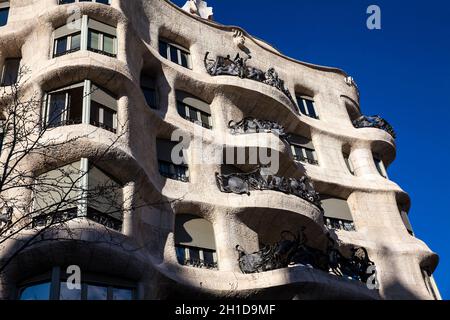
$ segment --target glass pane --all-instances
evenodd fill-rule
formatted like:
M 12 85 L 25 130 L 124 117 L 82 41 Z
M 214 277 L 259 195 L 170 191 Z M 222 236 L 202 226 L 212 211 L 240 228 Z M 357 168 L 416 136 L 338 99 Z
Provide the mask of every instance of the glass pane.
M 91 285 L 87 285 L 87 300 L 107 300 L 107 287 L 101 286 Z
M 103 124 L 106 129 L 110 130 L 114 130 L 115 128 L 114 119 L 114 115 L 117 113 L 112 110 L 108 108 L 105 107 L 104 109 L 103 118 Z
M 312 162 L 315 162 L 316 158 L 315 160 L 315 155 L 314 153 L 316 152 L 312 151 L 314 150 L 308 149 L 305 148 L 307 159 Z
M 191 248 L 189 249 L 190 261 L 192 265 L 196 265 L 200 263 L 200 254 L 198 249 L 195 248 Z
M 104 34 L 103 39 L 103 51 L 104 51 L 112 55 L 116 54 L 115 53 L 114 44 L 114 37 Z
M 184 265 L 186 264 L 186 257 L 185 248 L 183 247 L 176 247 L 176 251 L 177 259 L 179 264 Z
M 74 290 L 69 289 L 66 282 L 61 282 L 60 287 L 60 300 L 81 300 L 81 289 L 79 290 L 74 289 Z
M 4 9 L 0 9 L 0 27 L 3 26 L 5 26 L 7 24 L 9 12 L 9 8 L 2 8 Z
M 66 105 L 66 93 L 59 93 L 57 94 L 53 94 L 50 96 L 48 120 L 48 125 L 53 126 L 57 126 L 62 124 L 63 117 Z
M 55 42 L 55 56 L 58 56 L 64 54 L 67 50 L 67 37 L 61 37 L 63 38 L 56 39 Z
M 69 105 L 68 110 L 69 108 L 68 123 L 66 124 L 77 124 L 82 123 L 83 100 L 83 87 L 77 87 L 79 88 L 72 89 L 68 91 L 69 99 Z
M 214 256 L 212 251 L 204 250 L 203 252 L 204 258 L 204 262 L 207 266 L 211 267 L 214 266 L 215 262 L 214 260 Z
M 178 101 L 177 104 L 178 113 L 184 118 L 186 118 L 186 110 L 185 105 L 181 102 Z
M 100 110 L 100 105 L 94 101 L 91 101 L 90 121 L 90 124 L 95 126 L 99 126 L 100 124 L 100 120 L 99 116 Z
M 308 112 L 309 116 L 313 118 L 317 118 L 317 116 L 314 105 L 314 102 L 310 100 L 305 100 L 308 110 Z
M 1 85 L 4 86 L 9 86 L 17 82 L 19 74 L 20 68 L 20 62 L 21 60 L 17 58 L 13 59 L 6 59 L 5 62 L 3 71 L 3 75 L 1 81 Z
M 88 41 L 88 47 L 91 49 L 99 50 L 99 33 L 91 30 L 89 30 Z
M 191 121 L 195 122 L 199 120 L 198 117 L 198 113 L 196 109 L 190 108 L 189 109 L 189 116 Z
M 171 61 L 175 63 L 179 64 L 178 59 L 178 49 L 172 46 L 170 46 L 170 53 Z
M 205 128 L 209 128 L 210 126 L 210 116 L 204 113 L 201 113 L 201 119 L 202 123 Z
M 111 0 L 96 0 L 97 3 L 108 4 L 109 4 L 109 1 Z
M 50 284 L 48 281 L 47 283 L 43 283 L 29 286 L 23 289 L 20 294 L 19 300 L 49 300 L 50 296 Z
M 154 89 L 148 88 L 143 87 L 142 90 L 144 94 L 146 101 L 149 107 L 153 108 L 151 109 L 156 109 L 157 107 L 156 97 L 156 93 Z
M 70 49 L 74 51 L 80 49 L 81 35 L 79 34 L 74 34 L 76 35 L 72 35 L 71 42 L 71 47 Z
M 307 114 L 306 111 L 304 104 L 304 99 L 302 98 L 297 98 L 298 105 L 299 109 L 300 112 L 305 115 Z
M 159 43 L 159 51 L 160 55 L 167 59 L 168 58 L 167 55 L 167 44 L 164 42 L 160 40 Z
M 125 289 L 113 288 L 113 300 L 133 300 L 133 291 L 129 289 Z
M 182 51 L 180 52 L 181 54 L 181 65 L 184 67 L 189 68 L 189 54 Z

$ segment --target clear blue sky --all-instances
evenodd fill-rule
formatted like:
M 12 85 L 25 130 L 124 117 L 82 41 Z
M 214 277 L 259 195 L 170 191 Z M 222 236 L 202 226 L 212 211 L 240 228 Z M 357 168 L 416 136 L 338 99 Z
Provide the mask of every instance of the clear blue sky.
M 444 0 L 411 1 L 403 0 L 277 0 L 209 0 L 208 4 L 214 7 L 216 21 L 224 24 L 241 26 L 250 33 L 269 42 L 287 55 L 306 62 L 341 68 L 354 77 L 361 91 L 361 106 L 363 113 L 369 115 L 380 114 L 394 126 L 398 135 L 397 143 L 398 149 L 396 160 L 389 169 L 390 178 L 395 181 L 410 194 L 412 201 L 410 216 L 417 237 L 425 241 L 442 258 L 435 277 L 444 299 L 450 299 L 450 243 L 450 31 L 450 1 Z M 367 7 L 373 4 L 380 6 L 382 14 L 382 30 L 369 31 L 366 27 Z M 176 4 L 184 4 L 185 0 L 175 0 Z

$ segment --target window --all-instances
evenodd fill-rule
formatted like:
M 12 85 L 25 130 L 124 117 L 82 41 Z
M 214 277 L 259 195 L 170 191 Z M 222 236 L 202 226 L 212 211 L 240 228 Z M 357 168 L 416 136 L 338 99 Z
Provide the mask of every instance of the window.
M 0 2 L 0 27 L 4 26 L 6 25 L 8 21 L 9 11 L 9 1 L 2 1 L 4 2 Z
M 177 257 L 179 264 L 198 268 L 217 269 L 217 258 L 216 249 L 213 226 L 209 221 L 196 216 L 186 214 L 176 215 L 175 232 L 175 245 Z
M 141 89 L 143 93 L 148 106 L 152 109 L 158 109 L 158 99 L 157 94 L 155 89 L 154 80 L 146 75 L 142 75 L 141 78 Z
M 50 127 L 56 127 L 66 125 L 79 124 L 83 123 L 90 124 L 115 133 L 117 132 L 117 100 L 110 93 L 86 80 L 85 82 L 73 85 L 48 93 L 45 106 L 44 120 L 46 125 Z M 90 114 L 89 122 L 83 122 L 84 114 Z
M 173 62 L 186 68 L 192 69 L 190 54 L 187 50 L 175 44 L 159 39 L 159 51 L 162 56 L 167 59 Z
M 318 115 L 315 109 L 315 104 L 313 99 L 309 97 L 300 96 L 297 96 L 297 100 L 299 111 L 302 114 L 315 119 L 319 119 Z
M 53 57 L 57 57 L 81 50 L 88 50 L 112 57 L 116 57 L 117 53 L 117 47 L 116 28 L 105 24 L 90 18 L 88 16 L 84 16 L 80 19 L 72 22 L 59 28 L 54 31 L 54 39 Z
M 78 2 L 94 2 L 109 5 L 111 4 L 111 0 L 59 0 L 59 3 L 60 5 L 73 3 Z
M 189 171 L 184 159 L 183 150 L 181 150 L 179 155 L 180 159 L 176 159 L 172 160 L 172 150 L 176 147 L 178 143 L 166 140 L 157 139 L 157 151 L 158 159 L 159 171 L 162 176 L 167 178 L 184 182 L 189 182 Z M 184 163 L 180 164 L 174 164 L 175 160 L 180 160 Z
M 411 236 L 414 236 L 414 232 L 411 224 L 409 218 L 408 213 L 407 211 L 400 208 L 399 207 L 400 214 L 403 222 L 408 232 Z
M 322 197 L 322 205 L 324 212 L 324 220 L 327 227 L 332 229 L 348 231 L 356 231 L 355 227 L 350 209 L 346 200 L 330 196 L 324 195 Z
M 177 91 L 177 109 L 180 116 L 187 120 L 191 122 L 202 126 L 207 129 L 212 129 L 212 123 L 210 105 L 184 92 Z
M 48 225 L 71 220 L 77 217 L 85 217 L 108 228 L 121 232 L 123 218 L 122 205 L 123 201 L 122 186 L 107 174 L 100 169 L 94 166 L 90 167 L 88 159 L 82 159 L 82 160 L 53 170 L 36 177 L 34 184 L 33 203 L 33 227 L 44 227 Z
M 5 61 L 4 65 L 2 69 L 1 77 L 0 86 L 10 86 L 16 83 L 18 80 L 20 70 L 20 66 L 21 58 L 8 58 L 10 59 L 5 59 Z
M 18 300 L 133 300 L 137 299 L 137 295 L 135 287 L 132 283 L 119 279 L 111 278 L 103 276 L 101 282 L 96 276 L 88 274 L 84 275 L 81 284 L 81 289 L 76 289 L 72 290 L 67 287 L 67 278 L 59 267 L 54 267 L 53 271 L 32 280 L 20 286 Z
M 386 168 L 383 161 L 376 155 L 374 155 L 374 161 L 377 169 L 380 175 L 385 178 L 388 179 L 388 175 L 386 169 Z
M 74 52 L 80 50 L 81 40 L 81 34 L 82 33 L 78 32 L 71 35 L 63 36 L 57 39 L 55 39 L 53 57 L 57 57 L 66 54 Z
M 352 161 L 350 160 L 350 156 L 348 154 L 344 154 L 344 160 L 349 171 L 352 175 L 355 175 L 354 167 Z
M 291 150 L 294 156 L 294 159 L 297 161 L 314 165 L 318 165 L 319 164 L 316 152 L 312 143 L 309 139 L 300 136 L 290 135 L 289 141 L 291 146 Z

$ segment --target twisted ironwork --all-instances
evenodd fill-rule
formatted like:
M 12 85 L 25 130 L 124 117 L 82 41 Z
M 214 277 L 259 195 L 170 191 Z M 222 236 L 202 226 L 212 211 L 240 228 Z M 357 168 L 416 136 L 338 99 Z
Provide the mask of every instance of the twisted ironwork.
M 377 128 L 385 131 L 389 133 L 394 139 L 396 138 L 396 134 L 392 126 L 385 120 L 382 117 L 378 116 L 366 116 L 364 115 L 353 121 L 353 126 L 356 128 Z

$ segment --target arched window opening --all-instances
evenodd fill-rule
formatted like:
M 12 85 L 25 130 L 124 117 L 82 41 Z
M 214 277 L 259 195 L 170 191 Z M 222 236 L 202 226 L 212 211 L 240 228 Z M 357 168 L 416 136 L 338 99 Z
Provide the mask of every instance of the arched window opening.
M 175 230 L 175 244 L 178 262 L 182 265 L 200 268 L 217 269 L 218 264 L 216 250 L 214 231 L 212 224 L 206 220 L 196 216 L 184 214 L 176 215 Z

